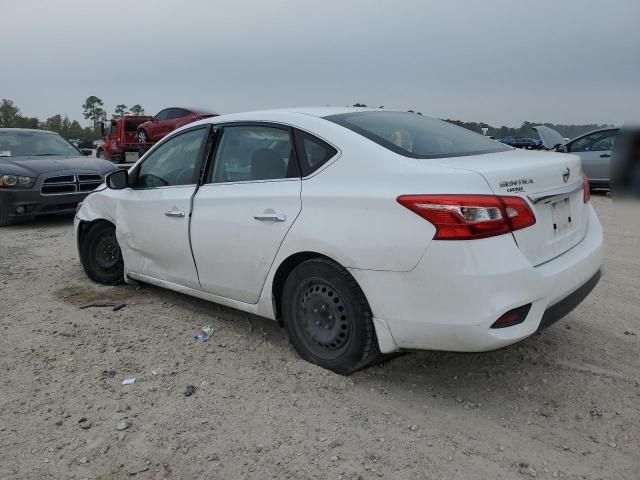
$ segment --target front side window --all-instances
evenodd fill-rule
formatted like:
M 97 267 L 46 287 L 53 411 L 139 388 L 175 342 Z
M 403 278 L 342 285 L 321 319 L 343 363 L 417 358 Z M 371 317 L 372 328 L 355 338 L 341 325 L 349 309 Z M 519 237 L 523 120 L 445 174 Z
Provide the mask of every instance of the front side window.
M 289 130 L 285 129 L 263 126 L 231 126 L 224 127 L 219 142 L 213 168 L 212 183 L 219 183 L 281 179 L 299 176 L 297 165 L 294 158 Z
M 399 112 L 365 111 L 328 116 L 324 118 L 353 131 L 390 150 L 401 155 L 413 158 L 442 158 L 508 151 L 512 149 L 489 138 L 458 126 L 439 120 L 416 114 Z
M 573 152 L 600 151 L 609 151 L 613 149 L 615 139 L 617 135 L 617 131 L 609 131 L 607 132 L 601 132 L 588 135 L 573 142 L 570 146 L 570 151 Z
M 155 121 L 159 121 L 166 120 L 168 117 L 170 110 L 171 109 L 165 109 L 157 114 L 154 119 Z
M 189 112 L 183 109 L 178 108 L 174 108 L 169 110 L 168 119 L 172 119 L 181 118 L 189 115 Z
M 199 128 L 175 136 L 162 143 L 153 151 L 149 155 L 140 166 L 135 181 L 135 188 L 149 188 L 169 186 L 189 185 L 196 183 L 196 169 L 202 145 L 207 133 L 208 128 Z

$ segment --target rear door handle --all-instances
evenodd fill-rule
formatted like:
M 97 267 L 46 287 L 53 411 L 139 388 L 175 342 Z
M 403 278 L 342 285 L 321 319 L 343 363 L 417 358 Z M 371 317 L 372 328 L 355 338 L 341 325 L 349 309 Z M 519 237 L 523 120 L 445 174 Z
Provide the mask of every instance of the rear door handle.
M 165 216 L 170 217 L 180 218 L 185 217 L 185 213 L 181 211 L 175 210 L 169 210 L 169 211 L 164 212 Z
M 258 215 L 254 215 L 254 219 L 261 221 L 265 221 L 284 222 L 286 219 L 286 215 L 282 214 L 272 213 L 265 213 Z

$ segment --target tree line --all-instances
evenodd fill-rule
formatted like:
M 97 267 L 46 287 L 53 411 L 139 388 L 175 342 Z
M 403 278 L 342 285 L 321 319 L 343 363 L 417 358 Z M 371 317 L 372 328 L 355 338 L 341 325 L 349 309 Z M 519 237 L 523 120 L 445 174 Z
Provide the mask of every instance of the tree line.
M 0 128 L 24 128 L 41 129 L 53 131 L 68 139 L 96 139 L 99 135 L 98 125 L 101 120 L 106 118 L 107 114 L 102 100 L 95 96 L 89 96 L 82 105 L 83 117 L 92 122 L 92 127 L 84 127 L 76 120 L 72 120 L 66 115 L 57 114 L 43 120 L 36 117 L 30 117 L 22 114 L 19 108 L 12 100 L 3 98 L 0 104 Z M 144 108 L 138 104 L 128 107 L 124 104 L 118 104 L 110 118 L 117 119 L 127 114 L 138 115 L 144 115 Z
M 65 138 L 94 139 L 98 137 L 99 130 L 98 125 L 100 121 L 108 117 L 102 100 L 96 96 L 89 96 L 82 105 L 83 117 L 92 122 L 93 127 L 82 127 L 77 120 L 70 120 L 68 116 L 58 114 L 43 120 L 38 118 L 22 115 L 16 104 L 10 99 L 2 99 L 0 106 L 0 127 L 26 128 L 43 129 L 57 132 Z M 545 122 L 533 122 L 525 121 L 518 127 L 492 126 L 484 122 L 469 122 L 452 119 L 442 119 L 448 122 L 476 132 L 498 138 L 509 136 L 523 136 L 527 137 L 536 136 L 533 126 L 544 125 L 556 130 L 564 137 L 573 138 L 589 131 L 610 126 L 606 124 L 590 124 L 570 125 L 556 124 Z M 144 115 L 144 109 L 139 103 L 129 107 L 125 104 L 117 104 L 110 118 L 117 119 L 127 114 L 138 115 Z M 368 107 L 362 103 L 356 103 L 352 107 Z M 409 109 L 409 113 L 423 114 Z M 381 110 L 385 106 L 379 106 Z

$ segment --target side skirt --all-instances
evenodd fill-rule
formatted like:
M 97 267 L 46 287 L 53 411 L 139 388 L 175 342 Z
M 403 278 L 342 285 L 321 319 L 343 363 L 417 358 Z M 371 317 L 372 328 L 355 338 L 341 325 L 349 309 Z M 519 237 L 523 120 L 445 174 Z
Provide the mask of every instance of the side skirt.
M 207 301 L 218 304 L 230 307 L 249 313 L 256 315 L 263 316 L 258 312 L 260 304 L 250 304 L 204 292 L 163 280 L 132 272 L 127 272 L 127 276 L 131 279 L 150 284 Z

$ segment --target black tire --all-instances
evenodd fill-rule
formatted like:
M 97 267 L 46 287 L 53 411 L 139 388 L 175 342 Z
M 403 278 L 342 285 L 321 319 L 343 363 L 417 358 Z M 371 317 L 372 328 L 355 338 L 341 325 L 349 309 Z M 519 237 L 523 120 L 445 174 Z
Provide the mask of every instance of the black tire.
M 295 267 L 288 277 L 284 285 L 281 303 L 281 310 L 284 324 L 295 349 L 303 359 L 340 374 L 349 374 L 373 362 L 381 355 L 375 334 L 370 307 L 362 291 L 353 277 L 342 267 L 329 259 L 318 258 L 306 261 Z
M 0 205 L 0 227 L 9 226 L 12 222 L 10 218 L 9 219 L 8 211 Z
M 83 267 L 89 278 L 98 283 L 109 285 L 114 285 L 122 282 L 124 274 L 124 265 L 121 252 L 115 234 L 115 227 L 111 224 L 107 222 L 100 222 L 90 227 L 83 239 L 80 248 L 80 259 Z

